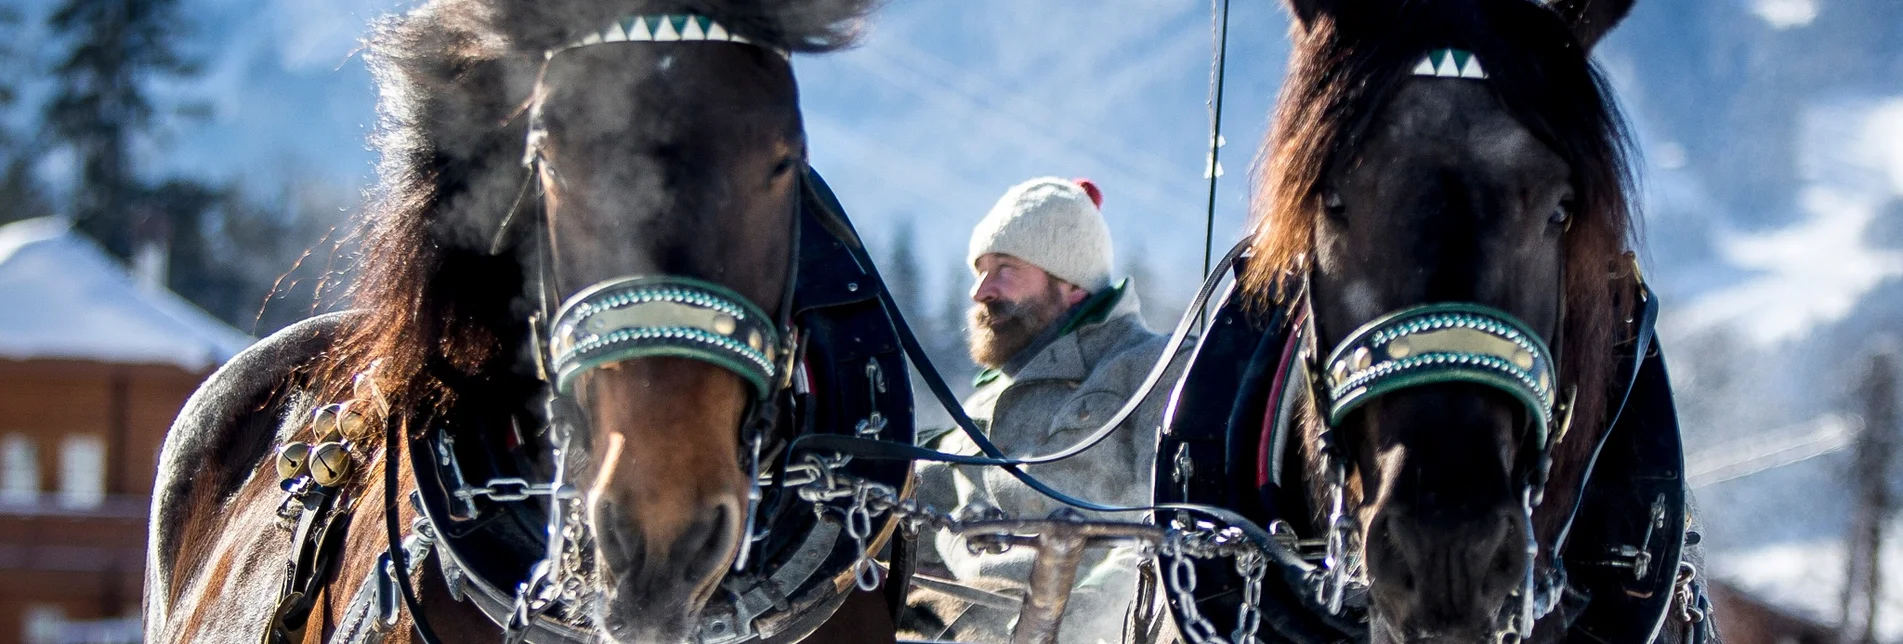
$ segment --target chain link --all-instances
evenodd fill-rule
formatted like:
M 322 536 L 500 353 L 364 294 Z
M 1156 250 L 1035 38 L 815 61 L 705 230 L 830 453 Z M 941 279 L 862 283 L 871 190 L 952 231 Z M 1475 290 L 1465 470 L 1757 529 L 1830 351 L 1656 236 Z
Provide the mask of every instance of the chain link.
M 1236 556 L 1236 569 L 1244 581 L 1243 598 L 1238 607 L 1237 629 L 1232 633 L 1233 644 L 1256 644 L 1260 641 L 1255 637 L 1260 626 L 1262 586 L 1267 567 L 1266 559 L 1261 554 L 1249 552 Z
M 1318 602 L 1332 614 L 1342 614 L 1344 596 L 1348 587 L 1358 572 L 1360 565 L 1360 549 L 1355 543 L 1358 533 L 1356 521 L 1346 508 L 1346 466 L 1330 449 L 1323 448 L 1322 453 L 1323 466 L 1328 477 L 1329 501 L 1329 524 L 1326 540 L 1326 550 L 1321 573 L 1316 588 Z
M 489 480 L 486 485 L 459 488 L 452 493 L 456 498 L 466 501 L 478 497 L 486 497 L 495 502 L 514 502 L 526 500 L 535 496 L 547 496 L 568 498 L 577 494 L 573 488 L 565 488 L 556 483 L 530 483 L 526 480 L 518 477 L 504 477 Z
M 1698 568 L 1690 562 L 1681 561 L 1675 582 L 1675 601 L 1677 605 L 1679 621 L 1691 626 L 1704 621 L 1706 617 L 1705 611 L 1700 607 L 1694 583 L 1698 575 Z

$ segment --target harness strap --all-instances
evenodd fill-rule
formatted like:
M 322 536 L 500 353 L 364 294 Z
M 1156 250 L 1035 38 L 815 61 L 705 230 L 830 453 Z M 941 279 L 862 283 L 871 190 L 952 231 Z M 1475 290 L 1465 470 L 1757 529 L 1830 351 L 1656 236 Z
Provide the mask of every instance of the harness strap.
M 398 573 L 386 552 L 379 557 L 376 567 L 362 581 L 329 640 L 329 644 L 378 644 L 393 631 L 397 623 L 401 606 L 395 579 Z M 421 560 L 432 552 L 436 538 L 433 529 L 426 519 L 419 518 L 412 526 L 412 533 L 403 540 L 403 549 L 408 558 L 409 567 L 400 574 L 413 578 L 423 566 Z
M 1600 435 L 1584 470 L 1585 474 L 1580 486 L 1580 493 L 1576 496 L 1552 548 L 1554 553 L 1563 552 L 1574 523 L 1586 497 L 1585 491 L 1608 439 L 1623 418 L 1634 389 L 1640 379 L 1640 372 L 1652 350 L 1659 305 L 1657 299 L 1640 278 L 1635 289 L 1641 305 L 1637 315 L 1632 357 L 1626 384 L 1612 415 Z
M 808 181 L 809 195 L 819 207 L 822 222 L 837 233 L 852 257 L 878 288 L 874 289 L 889 313 L 903 350 L 937 400 L 952 417 L 958 427 L 986 456 L 950 454 L 913 445 L 838 435 L 816 434 L 792 440 L 782 459 L 789 462 L 795 452 L 821 450 L 875 460 L 902 460 L 999 467 L 1032 489 L 1066 505 L 1098 512 L 1178 511 L 1204 515 L 1238 530 L 1275 564 L 1289 585 L 1301 584 L 1316 568 L 1273 538 L 1266 530 L 1231 509 L 1195 504 L 1163 504 L 1133 507 L 1110 506 L 1072 497 L 1025 473 L 1019 466 L 1054 462 L 1080 452 L 1099 442 L 1125 420 L 1158 383 L 1218 284 L 1247 250 L 1247 244 L 1238 244 L 1225 255 L 1192 299 L 1158 362 L 1122 410 L 1091 435 L 1069 448 L 1050 455 L 1019 459 L 1007 458 L 970 419 L 922 347 L 859 239 L 843 226 L 843 209 L 824 183 Z M 1303 597 L 1304 604 L 1312 604 L 1312 597 Z M 1319 605 L 1308 605 L 1311 610 L 1320 610 Z
M 302 507 L 293 534 L 293 550 L 286 562 L 286 577 L 270 623 L 261 640 L 266 644 L 277 644 L 288 642 L 305 628 L 309 616 L 314 607 L 318 589 L 329 574 L 343 541 L 342 534 L 350 513 L 350 509 L 336 509 L 342 490 L 325 488 L 305 479 L 304 483 L 312 488 L 291 498 Z
M 399 482 L 398 477 L 397 446 L 401 442 L 407 445 L 407 441 L 400 441 L 402 423 L 394 418 L 384 418 L 385 427 L 384 464 L 384 517 L 388 547 L 386 553 L 389 562 L 396 570 L 411 571 L 411 559 L 403 547 L 403 540 L 399 528 L 397 490 Z M 397 588 L 404 606 L 412 616 L 412 623 L 421 644 L 442 644 L 422 613 L 423 612 L 409 574 L 395 575 Z
M 795 440 L 788 451 L 787 458 L 795 451 L 821 449 L 870 458 L 905 459 L 1000 467 L 1025 484 L 1061 502 L 1081 508 L 1102 512 L 1145 511 L 1150 507 L 1117 508 L 1080 500 L 1061 493 L 1023 472 L 1018 466 L 1051 463 L 1072 457 L 1098 444 L 1130 418 L 1160 382 L 1189 335 L 1201 310 L 1234 263 L 1247 249 L 1246 244 L 1238 244 L 1222 259 L 1189 304 L 1157 362 L 1120 410 L 1086 437 L 1057 452 L 1021 458 L 1007 457 L 971 420 L 921 346 L 862 246 L 855 243 L 848 246 L 854 257 L 881 288 L 877 289 L 879 298 L 889 311 L 907 357 L 913 360 L 928 388 L 952 417 L 955 424 L 986 456 L 980 457 L 944 453 L 909 445 L 899 446 L 875 440 L 841 436 L 811 435 Z M 837 203 L 828 192 L 820 195 L 830 207 L 837 208 Z

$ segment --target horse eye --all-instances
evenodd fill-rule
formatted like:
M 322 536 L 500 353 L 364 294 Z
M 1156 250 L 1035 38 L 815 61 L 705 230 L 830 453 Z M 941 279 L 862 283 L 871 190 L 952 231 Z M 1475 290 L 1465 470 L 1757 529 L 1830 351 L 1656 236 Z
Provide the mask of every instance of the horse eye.
M 1570 221 L 1574 207 L 1572 200 L 1565 200 L 1556 205 L 1549 217 L 1549 223 L 1555 225 L 1565 225 Z
M 772 176 L 778 177 L 788 172 L 794 167 L 795 159 L 792 157 L 784 157 L 772 169 Z
M 1323 206 L 1330 216 L 1339 216 L 1345 211 L 1345 205 L 1339 193 L 1334 191 L 1329 191 L 1324 195 Z

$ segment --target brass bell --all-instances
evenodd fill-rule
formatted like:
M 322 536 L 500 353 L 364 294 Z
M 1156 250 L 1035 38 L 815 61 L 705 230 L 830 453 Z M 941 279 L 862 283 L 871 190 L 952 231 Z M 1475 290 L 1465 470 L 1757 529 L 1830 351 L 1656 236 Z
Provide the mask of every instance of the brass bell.
M 328 440 L 333 434 L 337 433 L 339 415 L 343 408 L 339 404 L 323 405 L 315 410 L 312 425 L 313 434 L 320 440 Z
M 365 424 L 363 414 L 357 411 L 348 403 L 324 405 L 316 410 L 313 421 L 313 430 L 319 440 L 334 441 L 358 436 Z
M 306 473 L 311 450 L 308 444 L 301 442 L 293 442 L 283 445 L 278 449 L 275 463 L 277 472 L 283 480 L 291 480 Z
M 321 486 L 334 487 L 343 482 L 350 471 L 350 456 L 347 449 L 343 443 L 333 441 L 319 444 L 312 451 L 309 468 L 312 479 Z
M 361 436 L 366 423 L 364 414 L 350 404 L 341 407 L 336 426 L 338 435 L 345 438 L 353 438 Z

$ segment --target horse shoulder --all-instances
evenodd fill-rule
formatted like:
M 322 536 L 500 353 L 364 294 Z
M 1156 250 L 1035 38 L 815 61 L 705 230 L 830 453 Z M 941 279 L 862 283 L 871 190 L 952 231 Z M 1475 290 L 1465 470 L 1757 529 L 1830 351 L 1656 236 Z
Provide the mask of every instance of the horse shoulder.
M 162 632 L 184 584 L 178 583 L 211 553 L 219 541 L 215 534 L 227 522 L 206 517 L 236 495 L 272 450 L 285 404 L 293 394 L 294 376 L 328 348 L 337 328 L 347 319 L 348 313 L 334 313 L 305 320 L 282 330 L 244 350 L 216 371 L 191 395 L 167 433 L 160 454 L 150 513 L 144 619 L 151 633 Z M 194 525 L 207 529 L 190 531 Z

